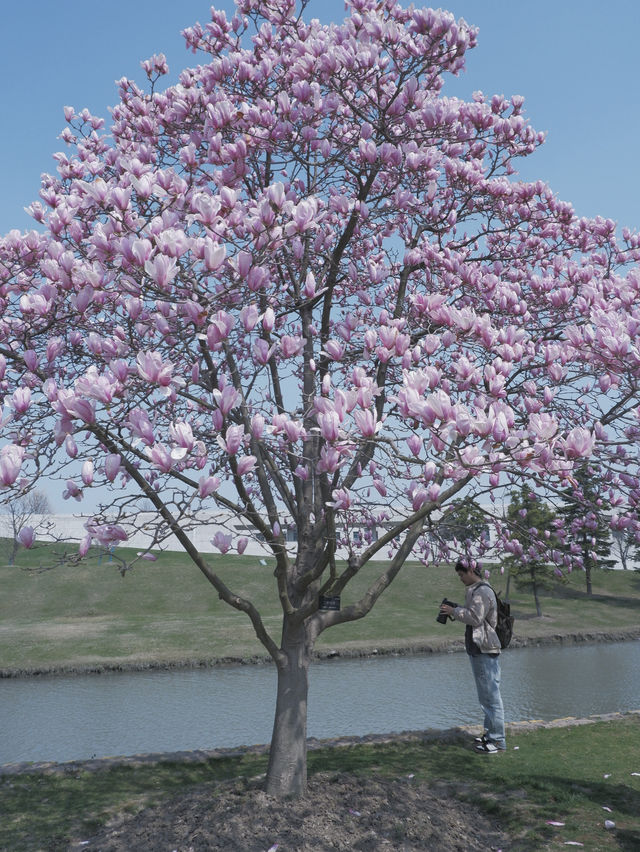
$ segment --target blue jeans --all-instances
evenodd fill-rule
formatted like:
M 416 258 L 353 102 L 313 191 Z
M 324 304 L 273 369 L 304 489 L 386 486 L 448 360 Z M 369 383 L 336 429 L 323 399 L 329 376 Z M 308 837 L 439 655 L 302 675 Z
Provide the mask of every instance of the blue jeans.
M 501 673 L 499 655 L 480 654 L 479 656 L 469 656 L 476 685 L 479 702 L 484 714 L 484 724 L 485 734 L 497 747 L 502 749 L 506 748 L 503 704 L 500 691 Z

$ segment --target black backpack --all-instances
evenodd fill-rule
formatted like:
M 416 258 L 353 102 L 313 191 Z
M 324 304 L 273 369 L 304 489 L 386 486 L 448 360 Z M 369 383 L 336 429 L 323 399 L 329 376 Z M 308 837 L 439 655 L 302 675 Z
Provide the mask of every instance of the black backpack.
M 480 584 L 490 587 L 495 595 L 497 607 L 497 622 L 495 631 L 500 641 L 502 650 L 509 645 L 513 634 L 514 617 L 510 613 L 510 604 L 503 601 L 500 597 L 500 593 L 496 593 L 490 585 L 484 582 Z

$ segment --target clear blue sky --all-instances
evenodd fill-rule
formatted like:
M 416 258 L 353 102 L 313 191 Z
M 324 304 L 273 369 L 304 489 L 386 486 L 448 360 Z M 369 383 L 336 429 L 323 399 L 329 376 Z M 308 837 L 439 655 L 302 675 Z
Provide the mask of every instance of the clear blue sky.
M 640 167 L 638 159 L 640 132 L 640 3 L 636 0 L 535 0 L 452 0 L 441 5 L 481 28 L 478 47 L 469 54 L 465 76 L 444 90 L 467 97 L 478 88 L 486 93 L 523 94 L 534 128 L 548 131 L 548 143 L 526 165 L 526 179 L 545 178 L 562 198 L 572 202 L 579 215 L 605 215 L 631 227 L 640 228 Z M 144 83 L 139 62 L 157 51 L 167 54 L 173 79 L 183 67 L 201 61 L 185 50 L 180 30 L 198 20 L 209 20 L 209 0 L 111 0 L 106 4 L 88 0 L 8 0 L 3 6 L 0 33 L 0 105 L 2 116 L 0 139 L 0 233 L 32 226 L 22 208 L 37 198 L 40 173 L 55 170 L 52 153 L 64 147 L 57 138 L 64 125 L 62 106 L 86 107 L 108 119 L 108 108 L 116 99 L 115 80 L 125 75 Z M 343 19 L 343 0 L 312 0 L 308 13 L 326 21 Z M 231 0 L 218 0 L 213 4 L 231 10 Z

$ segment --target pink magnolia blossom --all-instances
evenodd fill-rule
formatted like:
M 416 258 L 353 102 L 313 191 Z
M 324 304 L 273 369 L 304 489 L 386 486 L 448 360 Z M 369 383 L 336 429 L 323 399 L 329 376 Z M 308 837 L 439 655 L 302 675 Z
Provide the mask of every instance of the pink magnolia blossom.
M 268 340 L 260 339 L 253 344 L 252 351 L 252 355 L 255 362 L 262 365 L 266 365 L 276 349 L 273 345 L 269 345 Z
M 138 557 L 147 561 L 157 561 L 157 556 L 149 551 L 143 552 L 136 552 Z
M 433 480 L 437 473 L 437 468 L 436 464 L 432 461 L 427 461 L 423 467 L 423 476 L 426 483 Z
M 251 422 L 251 433 L 254 438 L 261 438 L 264 432 L 265 428 L 265 422 L 264 418 L 261 414 L 257 413 L 253 415 Z
M 407 439 L 407 444 L 411 452 L 415 457 L 419 456 L 422 449 L 422 441 L 420 437 L 416 435 L 410 435 Z
M 244 440 L 244 428 L 239 425 L 228 426 L 224 439 L 222 436 L 218 436 L 217 441 L 221 448 L 230 455 L 235 455 L 243 444 Z
M 418 488 L 413 491 L 411 497 L 412 503 L 412 507 L 414 511 L 418 511 L 429 499 L 428 493 L 426 489 L 422 488 Z
M 78 557 L 84 558 L 87 554 L 91 546 L 92 542 L 92 538 L 90 534 L 86 534 L 83 538 L 80 543 L 78 550 Z
M 29 370 L 34 372 L 38 369 L 40 362 L 40 357 L 36 351 L 32 349 L 28 349 L 23 352 L 23 356 L 25 364 Z
M 206 239 L 204 246 L 204 259 L 207 269 L 212 272 L 218 270 L 224 262 L 226 254 L 225 246 L 213 241 L 214 240 Z
M 378 478 L 373 478 L 373 484 L 378 492 L 382 497 L 386 497 L 388 492 L 384 481 Z
M 230 385 L 226 385 L 221 391 L 216 389 L 212 392 L 221 411 L 224 416 L 228 415 L 231 411 L 239 405 L 241 401 L 241 395 Z
M 259 320 L 259 312 L 257 306 L 253 303 L 242 308 L 239 314 L 239 317 L 245 331 L 246 332 L 251 332 L 257 324 Z
M 285 335 L 281 338 L 280 345 L 280 349 L 284 358 L 291 358 L 296 356 L 301 352 L 303 345 L 303 339 L 298 335 L 291 336 Z
M 262 324 L 263 330 L 267 333 L 272 332 L 275 326 L 275 313 L 272 307 L 268 307 L 264 312 L 262 318 Z
M 210 349 L 215 350 L 227 339 L 232 330 L 236 320 L 228 313 L 224 311 L 218 311 L 212 320 L 207 331 L 207 343 Z
M 45 317 L 51 308 L 51 302 L 38 292 L 33 294 L 23 295 L 20 299 L 20 308 L 24 314 L 34 314 Z
M 313 273 L 310 269 L 307 273 L 303 290 L 305 297 L 309 299 L 313 298 L 316 294 L 316 280 Z
M 290 443 L 295 443 L 305 436 L 305 432 L 303 424 L 297 421 L 286 419 L 284 423 L 284 430 Z
M 67 454 L 70 458 L 76 458 L 78 453 L 78 449 L 77 444 L 75 440 L 72 435 L 68 434 L 64 436 L 64 447 Z
M 532 414 L 530 418 L 530 428 L 532 432 L 537 439 L 546 440 L 552 439 L 558 430 L 558 425 L 555 419 L 549 413 L 543 413 L 539 414 Z
M 173 365 L 169 362 L 164 361 L 161 353 L 156 351 L 138 353 L 136 360 L 138 373 L 140 377 L 146 381 L 165 387 L 171 383 Z
M 207 477 L 201 477 L 199 480 L 198 495 L 203 499 L 214 493 L 219 489 L 221 482 L 219 477 L 209 476 Z
M 333 360 L 338 361 L 342 360 L 345 354 L 345 344 L 339 341 L 331 339 L 326 342 L 324 349 L 328 357 Z
M 81 477 L 83 482 L 85 486 L 89 486 L 93 483 L 94 473 L 94 465 L 92 460 L 86 460 L 82 466 L 81 473 Z
M 63 493 L 63 499 L 67 499 L 72 498 L 79 502 L 83 497 L 83 493 L 81 488 L 72 480 L 66 480 L 66 487 Z
M 65 414 L 71 418 L 80 419 L 89 425 L 95 421 L 95 405 L 93 401 L 78 397 L 71 393 L 67 392 L 59 397 L 62 409 Z
M 31 403 L 31 390 L 27 387 L 22 387 L 13 392 L 11 399 L 12 405 L 17 415 L 19 416 L 25 413 L 28 409 Z
M 101 523 L 94 521 L 89 521 L 85 526 L 91 539 L 96 540 L 102 547 L 109 547 L 116 545 L 120 542 L 128 540 L 128 536 L 124 530 L 120 525 L 109 523 Z
M 317 468 L 320 473 L 324 472 L 332 474 L 336 472 L 342 465 L 343 459 L 339 451 L 332 447 L 326 446 L 322 448 Z
M 24 448 L 15 444 L 4 445 L 0 451 L 0 485 L 6 487 L 14 484 L 17 479 L 20 472 L 24 457 Z
M 134 239 L 131 244 L 131 253 L 136 262 L 143 267 L 151 256 L 152 250 L 152 244 L 149 239 L 144 238 L 142 239 Z
M 365 411 L 359 411 L 354 412 L 353 416 L 357 427 L 361 433 L 366 438 L 372 438 L 377 432 L 381 425 L 376 419 L 375 413 L 369 410 Z
M 25 548 L 30 549 L 35 542 L 35 532 L 32 526 L 25 525 L 22 529 L 18 532 L 17 539 Z
M 98 374 L 95 367 L 91 367 L 85 375 L 77 379 L 75 383 L 75 391 L 82 396 L 91 398 L 102 402 L 108 404 L 112 402 L 114 391 L 114 383 L 107 376 Z
M 333 501 L 326 505 L 333 507 L 336 510 L 345 510 L 351 507 L 351 495 L 347 489 L 336 489 L 332 491 Z
M 242 476 L 254 470 L 256 465 L 257 461 L 256 457 L 252 455 L 243 456 L 238 462 L 237 469 L 239 475 Z
M 247 537 L 241 537 L 238 541 L 236 547 L 238 554 L 242 555 L 246 549 L 249 541 Z
M 145 273 L 162 289 L 166 289 L 176 276 L 179 270 L 175 258 L 160 254 L 157 254 L 154 258 L 146 261 L 144 265 Z
M 108 454 L 105 458 L 105 476 L 109 482 L 114 482 L 115 479 L 120 471 L 122 462 L 120 454 Z
M 338 440 L 340 431 L 340 419 L 338 413 L 333 410 L 318 415 L 318 423 L 323 438 L 328 441 L 333 442 Z
M 313 227 L 317 210 L 317 203 L 314 198 L 300 202 L 294 209 L 292 221 L 287 224 L 285 231 L 289 237 L 297 233 L 303 233 Z
M 143 440 L 146 445 L 150 445 L 155 442 L 154 430 L 148 415 L 143 409 L 135 408 L 130 411 L 127 424 L 132 433 Z
M 146 447 L 146 452 L 152 464 L 164 473 L 168 473 L 173 468 L 173 460 L 171 456 L 171 453 L 163 443 L 157 443 L 150 447 Z
M 474 468 L 476 472 L 479 472 L 484 463 L 484 455 L 474 446 L 466 446 L 461 450 L 460 454 L 463 465 L 468 468 Z
M 175 442 L 178 446 L 190 452 L 195 447 L 195 440 L 191 426 L 189 423 L 182 421 L 183 422 L 171 423 L 169 427 L 169 433 L 171 440 Z
M 571 459 L 590 457 L 594 444 L 594 435 L 588 430 L 581 427 L 576 427 L 567 434 L 564 444 L 567 457 Z
M 224 554 L 228 552 L 231 546 L 232 542 L 232 535 L 223 533 L 219 531 L 215 533 L 212 542 L 213 546 L 217 548 L 220 552 Z
M 440 485 L 435 483 L 430 485 L 427 489 L 427 496 L 430 501 L 436 502 L 440 495 Z

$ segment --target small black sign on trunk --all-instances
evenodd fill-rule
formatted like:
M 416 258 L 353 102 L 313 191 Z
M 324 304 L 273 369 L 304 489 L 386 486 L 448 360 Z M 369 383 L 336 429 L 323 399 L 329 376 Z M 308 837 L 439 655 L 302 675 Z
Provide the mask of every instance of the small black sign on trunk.
M 340 610 L 340 595 L 319 595 L 319 609 L 323 611 L 336 611 Z

